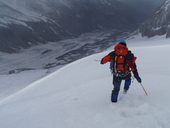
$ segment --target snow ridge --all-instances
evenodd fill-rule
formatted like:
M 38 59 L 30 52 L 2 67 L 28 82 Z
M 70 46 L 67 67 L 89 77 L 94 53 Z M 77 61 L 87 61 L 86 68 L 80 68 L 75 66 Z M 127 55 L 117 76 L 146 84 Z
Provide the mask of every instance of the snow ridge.
M 28 87 L 12 96 L 0 103 L 0 123 L 1 127 L 10 128 L 10 127 L 17 128 L 51 128 L 55 127 L 74 128 L 79 128 L 77 127 L 86 128 L 88 127 L 93 128 L 113 127 L 128 128 L 152 128 L 150 127 L 159 128 L 169 128 L 170 115 L 169 106 L 170 108 L 169 98 L 169 89 L 170 61 L 166 60 L 169 58 L 169 52 L 170 45 L 161 45 L 163 46 L 140 47 L 130 47 L 130 48 L 138 58 L 137 63 L 139 72 L 143 81 L 143 84 L 150 95 L 146 97 L 143 91 L 139 84 L 135 81 L 133 82 L 127 95 L 123 95 L 121 89 L 118 103 L 114 104 L 110 102 L 110 95 L 112 88 L 112 76 L 109 70 L 109 64 L 102 65 L 95 59 L 100 59 L 111 51 L 107 51 L 103 53 L 93 55 L 74 62 L 46 77 L 32 84 Z M 168 64 L 161 63 L 159 62 L 165 62 Z

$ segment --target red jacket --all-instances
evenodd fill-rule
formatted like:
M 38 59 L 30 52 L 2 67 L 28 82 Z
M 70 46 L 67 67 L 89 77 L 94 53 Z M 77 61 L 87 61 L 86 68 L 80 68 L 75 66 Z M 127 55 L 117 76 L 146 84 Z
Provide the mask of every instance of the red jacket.
M 126 56 L 126 62 L 130 73 L 131 70 L 136 78 L 137 77 L 140 76 L 138 74 L 137 67 L 135 62 L 137 58 L 135 57 L 133 53 L 129 50 L 127 55 Z M 115 52 L 114 51 L 110 53 L 109 54 L 102 58 L 101 63 L 102 64 L 104 64 L 108 62 L 111 62 L 111 60 L 115 60 Z

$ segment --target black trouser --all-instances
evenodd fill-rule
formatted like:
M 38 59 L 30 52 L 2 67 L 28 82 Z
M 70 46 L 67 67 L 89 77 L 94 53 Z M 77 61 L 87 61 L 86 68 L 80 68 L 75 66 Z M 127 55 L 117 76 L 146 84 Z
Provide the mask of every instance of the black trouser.
M 112 92 L 112 94 L 117 95 L 119 94 L 121 84 L 122 80 L 126 80 L 125 81 L 124 89 L 128 90 L 131 83 L 131 74 L 129 74 L 125 77 L 118 77 L 113 75 L 113 84 L 114 88 Z

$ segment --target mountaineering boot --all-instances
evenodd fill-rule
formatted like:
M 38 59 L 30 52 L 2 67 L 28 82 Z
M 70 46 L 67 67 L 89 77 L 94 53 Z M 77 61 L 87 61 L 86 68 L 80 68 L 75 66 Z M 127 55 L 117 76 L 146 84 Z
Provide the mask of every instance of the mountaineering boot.
M 111 102 L 117 102 L 118 95 L 115 95 L 112 90 L 111 98 Z

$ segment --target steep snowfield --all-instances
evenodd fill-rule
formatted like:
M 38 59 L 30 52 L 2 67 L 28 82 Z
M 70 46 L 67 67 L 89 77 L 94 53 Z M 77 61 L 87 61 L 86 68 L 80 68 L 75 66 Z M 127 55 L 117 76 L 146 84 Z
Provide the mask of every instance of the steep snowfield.
M 170 63 L 169 58 L 170 50 L 170 45 L 167 44 L 159 46 L 135 47 L 129 47 L 135 54 L 138 57 L 137 62 L 139 72 L 143 81 L 143 84 L 150 95 L 146 97 L 140 85 L 135 81 L 133 82 L 127 95 L 123 95 L 121 89 L 119 100 L 116 104 L 110 102 L 110 95 L 112 88 L 112 77 L 109 70 L 109 64 L 104 65 L 100 65 L 97 60 L 109 53 L 109 51 L 103 52 L 105 53 L 96 54 L 72 63 L 62 68 L 50 75 L 30 85 L 26 88 L 15 94 L 5 99 L 0 102 L 0 126 L 3 128 L 66 128 L 131 128 L 169 128 L 170 116 L 170 105 L 169 101 L 170 93 L 170 87 L 169 85 L 170 81 L 169 77 L 170 73 Z M 160 41 L 168 44 L 169 40 Z M 153 42 L 146 42 L 149 43 Z

